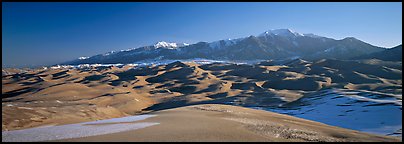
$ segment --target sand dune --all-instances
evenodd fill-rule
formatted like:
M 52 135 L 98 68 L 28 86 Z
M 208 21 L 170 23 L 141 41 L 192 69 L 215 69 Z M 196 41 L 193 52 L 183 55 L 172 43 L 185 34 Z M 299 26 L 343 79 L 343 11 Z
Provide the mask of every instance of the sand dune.
M 31 69 L 20 71 L 13 69 L 3 69 L 2 84 L 2 131 L 23 129 L 47 125 L 58 125 L 121 117 L 199 104 L 228 104 L 242 106 L 274 107 L 294 102 L 305 96 L 321 90 L 333 88 L 356 90 L 363 90 L 387 94 L 402 95 L 402 73 L 401 64 L 389 62 L 364 60 L 358 61 L 323 60 L 312 62 L 298 59 L 284 62 L 267 61 L 252 65 L 244 64 L 218 63 L 204 64 L 176 62 L 165 65 L 146 66 L 140 67 L 127 65 L 122 67 L 111 66 L 105 67 L 64 68 L 56 69 Z M 243 121 L 235 118 L 235 122 Z M 401 100 L 400 95 L 396 98 Z

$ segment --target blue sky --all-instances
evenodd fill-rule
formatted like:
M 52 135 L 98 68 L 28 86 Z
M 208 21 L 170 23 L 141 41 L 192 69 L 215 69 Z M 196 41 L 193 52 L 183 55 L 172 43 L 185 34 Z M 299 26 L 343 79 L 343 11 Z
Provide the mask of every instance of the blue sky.
M 2 54 L 3 66 L 16 66 L 48 64 L 52 64 L 69 60 L 75 59 L 81 56 L 90 56 L 111 51 L 138 47 L 152 44 L 161 41 L 195 43 L 201 41 L 209 42 L 222 39 L 243 37 L 259 34 L 270 29 L 288 28 L 301 33 L 311 33 L 332 38 L 339 39 L 346 37 L 354 37 L 377 46 L 392 47 L 402 43 L 402 2 L 374 3 L 333 3 L 329 2 L 319 3 L 304 3 L 290 2 L 286 3 L 262 2 L 246 3 L 242 2 L 230 3 L 199 3 L 195 2 L 185 3 L 174 2 L 166 3 L 157 2 L 151 3 L 125 2 L 65 3 L 60 2 L 54 3 L 19 3 L 2 2 Z

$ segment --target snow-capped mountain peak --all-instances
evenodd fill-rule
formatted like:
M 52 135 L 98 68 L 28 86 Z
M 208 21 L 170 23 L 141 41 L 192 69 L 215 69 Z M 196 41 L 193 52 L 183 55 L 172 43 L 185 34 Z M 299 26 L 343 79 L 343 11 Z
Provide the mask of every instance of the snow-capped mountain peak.
M 177 43 L 173 43 L 162 41 L 158 42 L 153 46 L 156 48 L 162 48 L 160 47 L 167 48 L 177 48 Z
M 191 45 L 187 43 L 173 43 L 164 41 L 160 41 L 158 42 L 153 46 L 156 48 L 166 48 L 171 49 L 181 47 Z
M 290 29 L 273 29 L 271 30 L 265 31 L 265 32 L 259 35 L 260 36 L 273 35 L 282 36 L 291 37 L 302 36 L 304 35 L 297 32 L 295 32 Z

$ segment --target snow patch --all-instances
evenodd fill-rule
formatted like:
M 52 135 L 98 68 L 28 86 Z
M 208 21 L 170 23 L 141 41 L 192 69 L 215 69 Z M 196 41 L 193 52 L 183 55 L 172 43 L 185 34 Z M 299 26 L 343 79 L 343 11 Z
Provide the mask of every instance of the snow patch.
M 88 59 L 90 57 L 80 57 L 77 59 L 81 60 Z
M 143 128 L 159 124 L 159 123 L 144 122 L 138 123 L 131 123 L 133 122 L 146 119 L 157 115 L 141 115 L 137 116 L 133 116 L 103 120 L 91 122 L 87 122 L 75 124 L 62 125 L 58 126 L 53 126 L 39 127 L 27 129 L 10 131 L 6 131 L 2 132 L 2 142 L 24 142 L 45 141 L 65 139 L 74 138 L 85 137 L 99 135 L 114 133 L 125 131 L 134 130 Z
M 402 128 L 402 101 L 393 96 L 371 93 L 360 91 L 353 91 L 333 89 L 321 91 L 314 95 L 310 96 L 305 96 L 298 101 L 300 105 L 287 107 L 260 107 L 259 109 L 290 115 L 327 124 L 369 133 L 387 135 L 393 133 Z

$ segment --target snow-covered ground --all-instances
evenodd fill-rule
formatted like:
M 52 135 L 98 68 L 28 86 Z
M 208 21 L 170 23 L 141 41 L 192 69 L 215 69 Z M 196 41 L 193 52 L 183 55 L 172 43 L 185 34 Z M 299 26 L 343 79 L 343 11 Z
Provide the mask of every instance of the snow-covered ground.
M 324 90 L 312 95 L 304 97 L 297 101 L 292 105 L 276 108 L 254 107 L 253 108 L 265 110 L 294 116 L 310 120 L 321 122 L 330 125 L 356 130 L 369 133 L 385 135 L 402 136 L 401 132 L 402 130 L 402 101 L 401 99 L 402 95 L 392 95 L 359 91 L 353 91 L 334 89 L 327 89 L 329 90 Z
M 19 130 L 10 131 L 6 131 L 2 132 L 2 142 L 25 142 L 44 141 L 65 139 L 72 138 L 85 137 L 99 135 L 139 129 L 159 124 L 160 123 L 152 123 L 148 122 L 134 123 L 133 122 L 146 119 L 157 115 L 140 115 L 138 116 L 133 116 L 118 118 L 88 122 L 81 123 L 56 126 L 48 126 Z

